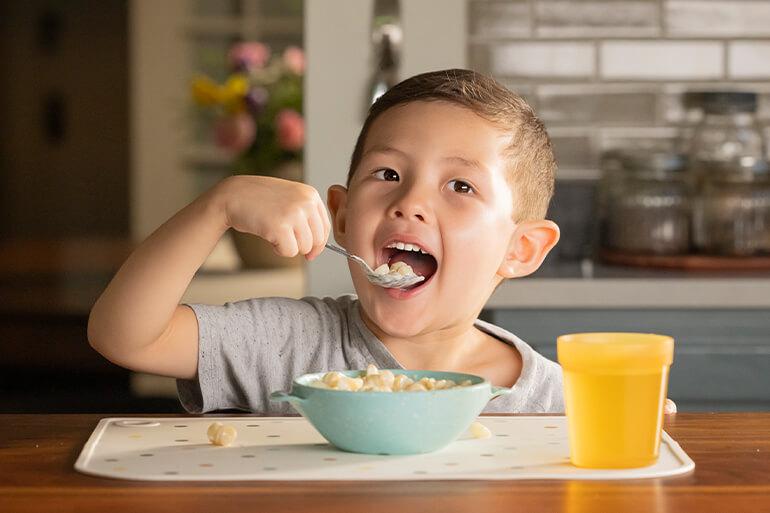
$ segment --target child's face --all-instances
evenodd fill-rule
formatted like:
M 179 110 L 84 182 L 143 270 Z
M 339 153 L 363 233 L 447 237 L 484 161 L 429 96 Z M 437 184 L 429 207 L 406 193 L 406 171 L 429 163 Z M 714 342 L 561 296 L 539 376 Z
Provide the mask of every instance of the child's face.
M 514 220 L 515 197 L 508 182 L 503 151 L 510 143 L 510 136 L 468 109 L 445 102 L 414 102 L 387 110 L 373 123 L 366 138 L 362 159 L 347 190 L 337 185 L 330 190 L 329 197 L 335 228 L 335 238 L 351 252 L 360 256 L 373 267 L 401 260 L 411 265 L 417 274 L 426 276 L 426 280 L 409 290 L 385 289 L 369 283 L 356 263 L 350 266 L 354 284 L 366 316 L 381 329 L 392 336 L 407 337 L 450 328 L 475 317 L 502 278 L 498 273 L 509 252 L 510 241 L 517 226 Z M 416 244 L 431 256 L 387 247 L 395 242 Z

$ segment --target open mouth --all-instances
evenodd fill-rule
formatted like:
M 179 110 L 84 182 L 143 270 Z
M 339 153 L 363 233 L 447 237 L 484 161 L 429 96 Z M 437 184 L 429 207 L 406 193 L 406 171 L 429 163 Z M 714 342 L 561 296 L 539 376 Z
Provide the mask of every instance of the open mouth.
M 426 279 L 406 289 L 411 290 L 420 287 L 427 283 L 437 270 L 438 266 L 437 260 L 428 252 L 418 245 L 399 242 L 392 242 L 382 249 L 383 262 L 386 262 L 390 266 L 397 262 L 403 262 L 411 267 L 414 273 Z

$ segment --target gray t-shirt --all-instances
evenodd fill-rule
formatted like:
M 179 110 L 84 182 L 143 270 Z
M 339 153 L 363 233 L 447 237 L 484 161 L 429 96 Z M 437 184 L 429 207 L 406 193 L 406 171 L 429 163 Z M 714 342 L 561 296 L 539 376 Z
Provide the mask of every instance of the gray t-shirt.
M 199 346 L 198 375 L 194 380 L 177 380 L 178 395 L 183 406 L 190 414 L 225 409 L 237 409 L 269 415 L 280 415 L 296 413 L 289 404 L 269 401 L 270 393 L 277 390 L 289 391 L 293 378 L 307 373 L 349 369 L 364 369 L 371 362 L 379 368 L 402 369 L 401 365 L 383 344 L 367 327 L 360 316 L 359 303 L 354 295 L 346 295 L 336 299 L 307 297 L 300 300 L 284 298 L 258 298 L 220 305 L 191 304 L 199 325 Z M 474 325 L 481 330 L 516 348 L 522 357 L 523 369 L 510 394 L 498 397 L 489 402 L 484 413 L 550 412 L 561 414 L 564 410 L 561 367 L 545 358 L 512 333 L 478 319 Z

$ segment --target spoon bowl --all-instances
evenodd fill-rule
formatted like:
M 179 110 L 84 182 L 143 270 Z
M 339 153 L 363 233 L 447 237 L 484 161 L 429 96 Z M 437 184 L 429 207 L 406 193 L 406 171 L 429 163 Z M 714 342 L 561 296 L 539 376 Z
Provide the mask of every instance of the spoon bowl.
M 371 283 L 386 288 L 394 288 L 405 289 L 422 281 L 426 278 L 415 274 L 409 275 L 377 274 L 361 257 L 352 254 L 340 247 L 327 243 L 325 247 L 344 256 L 360 265 L 365 272 L 366 277 Z

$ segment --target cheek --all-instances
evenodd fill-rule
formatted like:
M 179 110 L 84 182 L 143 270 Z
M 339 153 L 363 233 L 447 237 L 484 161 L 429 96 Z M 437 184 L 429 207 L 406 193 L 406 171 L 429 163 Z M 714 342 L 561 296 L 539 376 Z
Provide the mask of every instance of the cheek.
M 351 220 L 356 220 L 377 217 L 381 209 L 381 198 L 371 192 L 367 186 L 359 186 L 351 196 L 348 201 L 348 213 L 351 217 Z
M 379 211 L 373 203 L 366 204 L 358 198 L 349 204 L 346 214 L 347 231 L 350 244 L 360 250 L 359 245 L 367 245 L 371 240 L 372 235 L 377 226 L 377 218 L 380 216 Z
M 512 223 L 482 212 L 478 215 L 465 217 L 470 221 L 453 223 L 449 228 L 450 234 L 444 238 L 449 254 L 454 255 L 452 259 L 459 267 L 463 267 L 470 272 L 478 271 L 488 273 L 490 269 L 496 270 L 505 255 L 512 230 Z
M 501 240 L 510 236 L 513 226 L 513 222 L 488 207 L 478 206 L 476 207 L 453 210 L 452 215 L 453 219 L 449 227 L 452 238 L 464 244 L 475 245 L 495 246 Z

